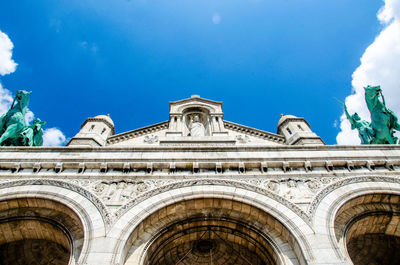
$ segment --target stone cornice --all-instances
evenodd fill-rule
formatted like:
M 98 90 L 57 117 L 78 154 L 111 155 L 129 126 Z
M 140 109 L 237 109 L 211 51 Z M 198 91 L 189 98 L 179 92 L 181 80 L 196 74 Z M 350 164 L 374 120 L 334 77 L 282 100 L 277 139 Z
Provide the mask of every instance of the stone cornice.
M 178 175 L 197 174 L 222 174 L 269 175 L 352 174 L 374 172 L 395 172 L 400 170 L 400 146 L 379 145 L 365 146 L 315 146 L 235 147 L 164 147 L 126 148 L 94 147 L 90 148 L 82 147 L 38 147 L 34 148 L 24 147 L 0 147 L 0 172 L 3 176 L 8 175 L 21 171 L 25 174 L 37 173 L 41 172 L 46 174 L 63 173 L 84 173 L 86 169 L 90 169 L 86 174 L 97 174 L 102 173 L 109 175 L 125 173 L 125 176 L 174 174 Z
M 324 145 L 325 143 L 319 136 L 315 135 L 314 137 L 300 137 L 297 139 L 292 143 L 290 144 L 294 145 L 298 142 L 302 140 L 320 140 Z
M 216 101 L 203 98 L 199 97 L 194 97 L 196 98 L 188 98 L 176 101 L 172 101 L 168 103 L 171 105 L 172 104 L 184 103 L 185 102 L 197 101 L 205 103 L 219 104 L 223 104 L 222 103 L 221 101 Z
M 100 142 L 99 144 L 99 140 L 98 142 L 97 139 L 93 137 L 93 138 L 76 136 L 72 138 L 71 138 L 66 145 L 67 146 L 69 146 L 70 143 L 75 140 L 79 140 L 83 141 L 81 140 L 94 141 L 98 146 L 102 146 Z
M 227 121 L 224 121 L 224 125 L 226 129 L 230 129 L 239 132 L 252 136 L 253 136 L 267 140 L 268 140 L 281 144 L 285 144 L 285 139 L 283 136 L 268 132 L 257 129 L 242 125 Z
M 124 141 L 130 139 L 156 132 L 164 129 L 168 129 L 168 121 L 163 122 L 148 126 L 133 130 L 115 135 L 111 136 L 107 139 L 107 144 L 112 144 Z
M 122 152 L 149 151 L 156 152 L 169 150 L 174 151 L 180 150 L 184 151 L 188 151 L 192 150 L 197 151 L 244 151 L 250 151 L 254 150 L 261 151 L 322 151 L 369 151 L 373 150 L 378 151 L 395 151 L 400 152 L 400 145 L 381 145 L 378 144 L 374 145 L 318 145 L 296 146 L 280 145 L 258 146 L 225 146 L 227 147 L 199 146 L 194 147 L 188 146 L 173 147 L 163 146 L 142 146 L 138 147 L 126 146 L 116 146 L 94 147 L 70 146 L 53 147 L 41 146 L 34 147 L 14 146 L 0 146 L 0 153 L 9 151 L 10 152 L 64 152 L 68 153 L 73 152 L 110 152 Z M 118 134 L 117 136 L 122 135 Z

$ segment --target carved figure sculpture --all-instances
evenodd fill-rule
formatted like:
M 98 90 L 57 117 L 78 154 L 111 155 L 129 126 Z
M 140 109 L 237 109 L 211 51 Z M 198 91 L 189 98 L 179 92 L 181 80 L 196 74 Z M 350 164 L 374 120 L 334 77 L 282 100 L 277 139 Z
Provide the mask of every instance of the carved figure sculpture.
M 43 142 L 42 138 L 43 134 L 42 126 L 46 124 L 39 119 L 35 120 L 32 125 L 27 125 L 25 121 L 25 114 L 29 111 L 28 106 L 31 92 L 19 90 L 16 95 L 12 104 L 9 110 L 5 114 L 0 117 L 0 146 L 40 146 Z
M 42 146 L 43 142 L 43 131 L 42 127 L 47 123 L 43 121 L 42 121 L 38 118 L 34 120 L 32 125 L 28 126 L 21 132 L 20 137 L 23 142 L 23 145 L 30 146 Z
M 394 130 L 400 130 L 400 125 L 396 116 L 391 110 L 386 107 L 385 100 L 380 86 L 368 86 L 364 88 L 365 90 L 365 99 L 369 110 L 371 115 L 371 126 L 375 133 L 375 135 L 370 144 L 397 144 L 397 139 L 394 135 Z
M 370 144 L 374 136 L 374 131 L 371 127 L 371 124 L 367 121 L 363 120 L 359 117 L 358 113 L 354 113 L 354 114 L 350 116 L 349 112 L 348 114 L 347 106 L 343 103 L 344 108 L 347 119 L 350 121 L 352 130 L 356 129 L 358 130 L 359 138 L 361 139 L 361 143 L 364 144 Z
M 190 135 L 191 136 L 205 136 L 205 128 L 203 124 L 200 121 L 199 115 L 195 115 L 191 117 L 189 125 Z

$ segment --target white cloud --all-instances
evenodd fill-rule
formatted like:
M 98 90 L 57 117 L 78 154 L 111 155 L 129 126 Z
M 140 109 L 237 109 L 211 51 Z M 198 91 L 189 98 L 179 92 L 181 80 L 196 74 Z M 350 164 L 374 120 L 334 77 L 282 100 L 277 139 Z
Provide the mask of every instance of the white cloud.
M 220 24 L 221 20 L 221 17 L 219 13 L 214 13 L 212 17 L 212 22 L 215 24 Z
M 29 124 L 34 120 L 34 116 L 35 117 L 33 112 L 29 110 L 26 114 L 24 118 L 25 118 L 25 122 L 28 124 Z
M 0 75 L 3 75 L 11 73 L 15 71 L 17 65 L 12 59 L 12 53 L 13 45 L 11 41 L 6 34 L 0 31 Z M 43 141 L 43 146 L 59 146 L 65 144 L 66 138 L 62 132 L 56 128 L 49 128 L 44 130 Z M 0 115 L 2 115 L 8 111 L 11 106 L 13 102 L 13 96 L 11 92 L 7 89 L 3 87 L 0 82 Z M 25 117 L 26 124 L 30 124 L 33 120 L 35 116 L 33 112 L 28 111 Z
M 370 115 L 365 102 L 364 95 L 364 87 L 368 85 L 381 85 L 387 106 L 396 113 L 400 119 L 400 31 L 400 0 L 385 0 L 385 5 L 378 13 L 378 19 L 385 27 L 379 34 L 374 41 L 366 50 L 361 58 L 361 64 L 355 71 L 352 76 L 352 83 L 353 91 L 352 95 L 348 96 L 345 101 L 350 113 L 357 112 L 364 120 L 370 120 Z M 340 131 L 336 138 L 338 144 L 359 144 L 358 132 L 355 130 L 351 131 L 351 127 L 344 114 L 341 117 Z
M 79 44 L 82 49 L 90 51 L 94 54 L 96 54 L 99 50 L 99 48 L 97 44 L 95 43 L 90 43 L 86 41 L 80 41 Z
M 7 112 L 11 106 L 13 101 L 13 97 L 11 91 L 8 91 L 10 90 L 4 88 L 0 82 L 0 116 Z M 26 114 L 25 118 L 25 122 L 28 124 L 33 121 L 34 117 L 34 113 L 29 110 Z
M 65 136 L 59 129 L 55 128 L 50 128 L 45 130 L 44 129 L 43 140 L 43 146 L 59 146 L 63 145 L 66 141 L 66 137 Z
M 10 91 L 4 88 L 3 87 L 1 83 L 0 84 L 0 115 L 3 115 L 10 107 L 13 101 L 13 98 Z
M 12 54 L 13 44 L 7 35 L 1 31 L 0 32 L 0 75 L 5 75 L 11 73 L 15 71 L 17 65 L 12 59 Z

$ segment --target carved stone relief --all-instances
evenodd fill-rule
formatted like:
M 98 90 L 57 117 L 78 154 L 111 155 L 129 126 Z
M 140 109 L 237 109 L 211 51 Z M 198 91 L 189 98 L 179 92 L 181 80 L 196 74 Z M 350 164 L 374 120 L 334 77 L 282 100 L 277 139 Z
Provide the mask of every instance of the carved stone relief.
M 236 139 L 239 143 L 247 143 L 251 141 L 249 136 L 247 135 L 238 135 L 237 134 Z
M 240 181 L 246 182 L 253 185 L 262 187 L 290 201 L 295 203 L 299 201 L 309 200 L 323 187 L 330 183 L 332 179 L 326 178 L 307 178 L 309 179 L 301 178 L 290 178 L 286 179 L 282 179 L 260 180 L 251 180 L 241 179 Z
M 144 200 L 168 190 L 190 186 L 199 185 L 223 185 L 236 187 L 254 191 L 263 194 L 279 201 L 296 212 L 305 219 L 308 220 L 308 215 L 295 204 L 298 202 L 311 201 L 314 195 L 325 186 L 332 181 L 327 178 L 306 178 L 268 179 L 250 178 L 248 179 L 226 180 L 218 179 L 184 180 L 168 179 L 164 180 L 156 179 L 132 180 L 98 180 L 94 181 L 84 180 L 76 180 L 76 184 L 79 184 L 89 189 L 101 199 L 107 206 L 122 206 L 111 210 L 113 219 L 117 218 L 122 215 L 125 211 Z
M 106 204 L 111 205 L 109 204 L 116 205 L 122 205 L 128 201 L 131 200 L 138 195 L 150 189 L 155 184 L 150 181 L 130 181 L 121 180 L 117 181 L 101 181 L 97 183 L 92 186 L 93 192 L 101 198 Z
M 104 219 L 107 227 L 111 224 L 110 214 L 107 208 L 104 204 L 99 198 L 99 197 L 92 193 L 89 188 L 92 181 L 88 180 L 76 180 L 78 179 L 62 181 L 51 179 L 26 178 L 26 179 L 17 180 L 15 181 L 11 180 L 7 180 L 3 182 L 0 182 L 0 189 L 19 186 L 34 185 L 48 185 L 53 186 L 60 187 L 71 190 L 80 194 L 92 202 L 100 212 Z
M 144 143 L 151 144 L 157 143 L 158 141 L 158 136 L 156 135 L 146 135 L 144 138 Z
M 360 177 L 343 178 L 339 177 L 307 178 L 303 177 L 295 178 L 276 179 L 244 178 L 234 180 L 228 179 L 189 179 L 185 180 L 169 179 L 116 180 L 82 179 L 73 179 L 62 181 L 47 179 L 37 179 L 29 178 L 16 181 L 12 181 L 5 179 L 0 179 L 0 189 L 13 186 L 34 185 L 51 185 L 63 187 L 78 192 L 93 202 L 102 213 L 108 226 L 130 208 L 144 200 L 163 192 L 174 189 L 191 186 L 200 185 L 218 185 L 231 186 L 256 192 L 265 195 L 278 201 L 294 211 L 306 221 L 310 221 L 315 209 L 324 196 L 333 190 L 341 186 L 348 184 L 361 182 L 376 181 L 393 182 L 400 183 L 399 179 L 384 177 Z M 297 203 L 306 203 L 310 204 L 307 213 L 295 204 Z M 111 211 L 107 206 L 119 206 Z

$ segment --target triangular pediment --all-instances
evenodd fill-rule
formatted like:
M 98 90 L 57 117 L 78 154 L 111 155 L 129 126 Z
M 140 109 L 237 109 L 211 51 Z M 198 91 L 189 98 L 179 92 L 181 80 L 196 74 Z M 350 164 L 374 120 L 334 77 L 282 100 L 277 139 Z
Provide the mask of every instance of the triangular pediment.
M 231 122 L 227 121 L 223 121 L 224 126 L 226 129 L 226 134 L 213 137 L 214 136 L 203 137 L 203 139 L 194 137 L 176 136 L 173 139 L 174 144 L 179 142 L 189 144 L 192 142 L 211 143 L 218 141 L 223 142 L 229 142 L 235 145 L 250 145 L 254 144 L 275 145 L 285 145 L 285 139 L 283 136 Z M 168 130 L 168 121 L 163 122 L 141 128 L 118 134 L 112 136 L 107 139 L 107 144 L 113 146 L 125 146 L 158 145 L 169 141 L 165 141 Z

